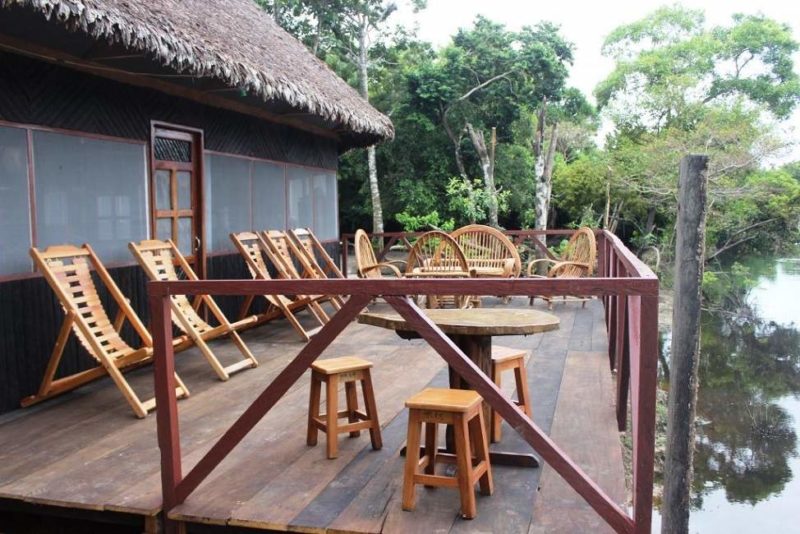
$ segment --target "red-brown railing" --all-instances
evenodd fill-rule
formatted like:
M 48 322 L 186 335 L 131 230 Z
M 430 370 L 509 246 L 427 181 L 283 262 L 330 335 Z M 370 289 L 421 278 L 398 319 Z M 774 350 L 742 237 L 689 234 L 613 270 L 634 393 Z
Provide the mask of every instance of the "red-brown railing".
M 657 349 L 658 282 L 654 274 L 609 232 L 598 232 L 599 277 L 577 279 L 430 279 L 238 280 L 150 282 L 148 287 L 154 341 L 158 439 L 161 451 L 163 507 L 167 532 L 177 532 L 177 524 L 167 518 L 168 513 L 192 493 L 302 375 L 322 352 L 350 323 L 374 297 L 383 297 L 440 355 L 463 379 L 467 381 L 602 518 L 619 533 L 649 533 L 651 528 Z M 609 337 L 609 358 L 619 371 L 618 415 L 623 428 L 628 385 L 630 385 L 633 428 L 633 516 L 622 509 L 529 418 L 408 298 L 408 294 L 493 295 L 551 296 L 562 295 L 599 296 L 604 301 Z M 349 296 L 347 302 L 265 389 L 185 476 L 183 472 L 176 398 L 169 296 L 178 294 L 193 295 L 331 294 Z

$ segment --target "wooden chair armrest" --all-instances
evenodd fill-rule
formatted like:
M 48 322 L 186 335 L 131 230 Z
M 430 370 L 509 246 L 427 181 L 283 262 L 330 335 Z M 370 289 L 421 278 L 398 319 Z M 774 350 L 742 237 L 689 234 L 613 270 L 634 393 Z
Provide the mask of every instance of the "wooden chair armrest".
M 504 261 L 503 268 L 503 277 L 512 277 L 514 269 L 515 264 L 515 260 L 512 258 L 508 258 Z
M 363 268 L 362 271 L 365 272 L 375 270 L 380 270 L 384 268 L 389 269 L 393 274 L 399 278 L 403 278 L 403 275 L 399 269 L 390 263 L 380 263 Z
M 555 264 L 560 262 L 549 258 L 542 258 L 540 259 L 535 259 L 528 263 L 527 270 L 527 276 L 532 276 L 534 266 L 539 263 L 553 263 Z
M 575 266 L 585 270 L 588 274 L 590 267 L 589 263 L 584 262 L 568 261 L 559 261 L 554 264 L 550 269 L 551 276 L 557 276 L 560 271 L 566 267 L 571 266 Z

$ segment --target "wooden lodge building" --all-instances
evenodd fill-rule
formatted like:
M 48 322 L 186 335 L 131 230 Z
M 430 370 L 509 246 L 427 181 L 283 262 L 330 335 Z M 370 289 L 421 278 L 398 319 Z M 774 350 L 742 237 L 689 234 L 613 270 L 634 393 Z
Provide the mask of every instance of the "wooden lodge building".
M 21 398 L 36 391 L 64 316 L 51 290 L 33 267 L 29 247 L 90 243 L 141 317 L 147 320 L 144 277 L 128 250 L 127 243 L 150 238 L 173 239 L 184 254 L 190 255 L 201 278 L 250 278 L 228 237 L 229 232 L 310 227 L 327 246 L 338 247 L 337 160 L 342 152 L 392 138 L 393 125 L 250 0 L 0 0 L 0 413 L 18 408 Z M 93 363 L 72 339 L 61 365 L 64 373 L 80 371 Z

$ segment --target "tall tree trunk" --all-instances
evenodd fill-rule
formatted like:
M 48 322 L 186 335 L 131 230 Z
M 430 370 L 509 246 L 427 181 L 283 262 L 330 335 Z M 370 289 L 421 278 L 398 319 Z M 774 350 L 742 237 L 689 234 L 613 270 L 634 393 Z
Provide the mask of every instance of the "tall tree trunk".
M 536 157 L 535 168 L 536 181 L 535 204 L 535 228 L 541 230 L 546 230 L 549 210 L 552 186 L 552 173 L 558 133 L 556 123 L 551 128 L 550 140 L 546 154 L 543 150 L 544 143 L 543 126 L 542 124 L 539 146 L 542 147 Z
M 454 155 L 457 168 L 460 175 L 463 179 L 467 180 L 467 175 L 461 151 L 461 133 L 457 137 L 447 121 L 447 112 L 444 113 L 443 123 L 446 133 L 453 144 L 454 148 Z
M 383 233 L 384 229 L 376 160 L 376 153 L 374 145 L 367 148 L 368 170 L 373 216 L 373 233 Z M 361 95 L 365 100 L 369 101 L 368 88 L 368 39 L 369 21 L 365 15 L 361 21 L 359 33 L 359 54 L 358 59 L 359 87 Z
M 491 158 L 486 146 L 485 139 L 482 131 L 475 129 L 469 121 L 466 125 L 466 129 L 472 141 L 474 147 L 480 159 L 485 188 L 488 198 L 489 224 L 494 227 L 498 227 L 498 208 L 497 193 L 494 180 L 494 170 Z

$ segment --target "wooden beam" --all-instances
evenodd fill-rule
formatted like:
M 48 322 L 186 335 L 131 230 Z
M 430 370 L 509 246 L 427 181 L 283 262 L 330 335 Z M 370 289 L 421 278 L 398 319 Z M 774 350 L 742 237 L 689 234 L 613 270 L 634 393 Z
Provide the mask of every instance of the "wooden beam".
M 245 103 L 239 102 L 210 93 L 174 84 L 160 79 L 155 75 L 128 72 L 121 69 L 91 62 L 84 59 L 66 54 L 58 50 L 35 44 L 6 35 L 0 35 L 0 49 L 71 68 L 75 70 L 127 84 L 156 90 L 169 95 L 188 99 L 206 105 L 252 116 L 271 122 L 288 126 L 339 142 L 341 138 L 335 131 L 306 123 L 291 117 L 286 117 Z

